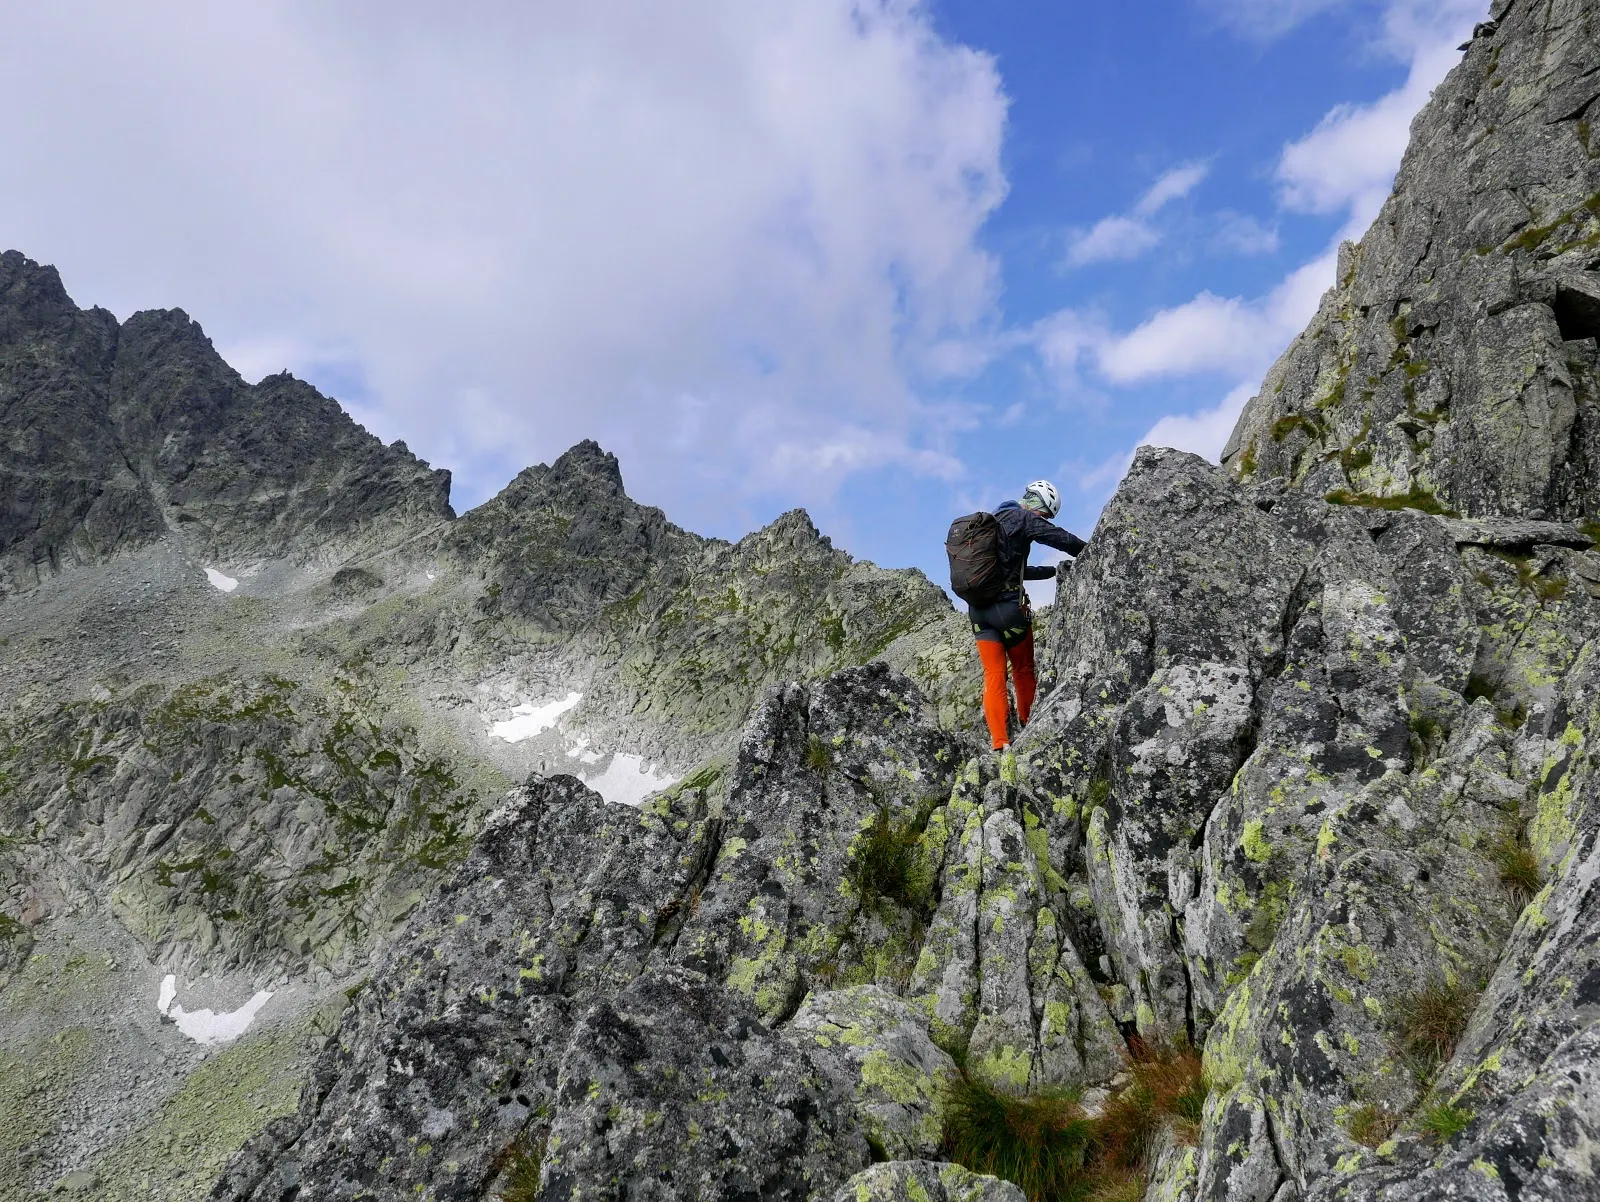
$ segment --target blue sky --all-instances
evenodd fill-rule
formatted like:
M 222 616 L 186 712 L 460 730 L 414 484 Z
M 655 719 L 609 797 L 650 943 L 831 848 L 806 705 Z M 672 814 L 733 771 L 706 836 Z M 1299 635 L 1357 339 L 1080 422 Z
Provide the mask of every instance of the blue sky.
M 1011 191 L 984 228 L 983 241 L 1003 263 L 1003 320 L 1014 329 L 1032 328 L 1065 310 L 1090 314 L 1123 331 L 1203 294 L 1259 301 L 1308 264 L 1305 300 L 1332 282 L 1332 270 L 1316 271 L 1341 236 L 1357 236 L 1373 215 L 1373 163 L 1326 163 L 1330 176 L 1349 180 L 1348 201 L 1311 205 L 1287 198 L 1281 165 L 1287 148 L 1389 100 L 1388 125 L 1407 119 L 1426 90 L 1406 87 L 1417 58 L 1455 46 L 1476 15 L 1474 5 L 1442 6 L 1408 39 L 1390 36 L 1408 10 L 1383 3 L 1309 5 L 1297 20 L 1289 3 L 1256 6 L 1162 0 L 1122 6 L 1040 5 L 1018 0 L 941 0 L 932 13 L 946 35 L 993 54 L 1011 104 L 1003 164 Z M 1049 475 L 1063 488 L 1063 522 L 1087 536 L 1134 446 L 1167 416 L 1217 415 L 1161 440 L 1211 455 L 1265 367 L 1309 315 L 1303 300 L 1283 327 L 1261 331 L 1261 349 L 1242 346 L 1238 363 L 1216 363 L 1145 379 L 1111 381 L 1090 369 L 1065 386 L 1032 356 L 1003 356 L 959 391 L 1002 415 L 1022 404 L 1014 424 L 988 423 L 972 432 L 962 452 L 971 474 L 951 489 L 925 482 L 918 503 L 989 507 L 1034 475 Z M 878 481 L 852 481 L 843 493 L 854 505 L 871 507 Z M 866 554 L 880 553 L 864 528 L 849 539 Z M 913 560 L 936 576 L 938 551 Z
M 591 436 L 619 454 L 631 493 L 699 532 L 735 538 L 798 504 L 852 554 L 938 573 L 947 521 L 1049 475 L 1067 498 L 1063 520 L 1085 535 L 1141 439 L 1214 454 L 1263 371 L 1314 310 L 1340 237 L 1359 236 L 1385 196 L 1411 120 L 1487 0 L 1147 0 L 1111 6 L 992 0 L 711 0 L 667 7 L 643 0 L 556 3 L 267 0 L 245 7 L 186 0 L 62 0 L 0 11 L 0 69 L 33 104 L 29 121 L 0 125 L 0 242 L 57 265 L 80 305 L 186 308 L 248 379 L 287 367 L 338 398 L 375 432 L 453 470 L 458 510 L 486 500 L 520 468 Z

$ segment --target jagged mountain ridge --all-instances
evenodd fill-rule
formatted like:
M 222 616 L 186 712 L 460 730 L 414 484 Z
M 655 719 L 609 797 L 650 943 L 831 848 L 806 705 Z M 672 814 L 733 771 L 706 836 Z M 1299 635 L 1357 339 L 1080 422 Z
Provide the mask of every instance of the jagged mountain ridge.
M 366 526 L 383 525 L 381 538 L 450 518 L 448 472 L 431 470 L 399 443 L 389 448 L 355 424 L 338 406 L 285 373 L 249 386 L 221 360 L 198 326 L 180 310 L 142 311 L 121 325 L 104 309 L 79 310 L 66 294 L 57 272 L 10 250 L 0 257 L 0 422 L 7 435 L 0 451 L 0 589 L 13 593 L 68 565 L 91 563 L 156 540 L 171 526 L 186 526 L 185 536 L 211 556 L 233 559 L 288 556 L 335 559 Z
M 80 1167 L 112 1196 L 154 1188 L 192 1197 L 292 1091 L 341 991 L 453 868 L 510 780 L 557 763 L 628 799 L 732 753 L 732 738 L 767 682 L 813 676 L 882 656 L 917 675 L 951 715 L 974 706 L 975 686 L 960 664 L 959 617 L 920 573 L 884 571 L 836 550 L 799 510 L 736 543 L 697 537 L 626 497 L 617 461 L 591 441 L 522 474 L 495 499 L 457 520 L 448 505 L 448 476 L 363 432 L 332 401 L 285 375 L 245 385 L 181 312 L 138 314 L 125 323 L 71 305 L 55 272 L 11 252 L 0 261 L 0 416 L 8 523 L 0 531 L 7 595 L 0 596 L 0 1016 L 0 1197 L 27 1197 Z M 175 973 L 182 1007 L 230 1010 L 259 991 L 272 992 L 260 1033 L 207 1058 L 156 1011 L 157 984 Z M 543 733 L 511 743 L 492 731 L 571 693 L 583 699 Z M 184 1141 L 186 1158 L 151 1155 L 168 1138 Z
M 903 636 L 949 623 L 948 605 L 919 573 L 885 573 L 833 549 L 800 511 L 734 545 L 689 534 L 626 496 L 616 460 L 592 443 L 580 444 L 549 467 L 531 468 L 457 524 L 448 504 L 448 473 L 431 471 L 400 444 L 386 448 L 311 387 L 282 374 L 248 386 L 217 356 L 200 329 L 179 311 L 139 313 L 120 327 L 104 310 L 77 310 L 54 272 L 10 251 L 3 259 L 0 362 L 7 454 L 0 467 L 10 499 L 0 552 L 11 588 L 32 588 L 64 569 L 161 549 L 183 562 L 136 574 L 139 586 L 193 591 L 192 563 L 238 583 L 238 598 L 271 605 L 278 628 L 303 644 L 332 608 L 342 652 L 394 658 L 392 644 L 410 639 L 430 644 L 399 653 L 414 662 L 460 651 L 468 675 L 536 650 L 549 686 L 613 673 L 632 682 L 615 701 L 629 717 L 652 727 L 641 750 L 682 768 L 693 762 L 681 729 L 726 735 L 747 712 L 751 687 L 872 657 Z M 939 634 L 887 652 L 934 686 L 946 708 L 970 704 L 970 690 L 939 656 Z M 191 606 L 170 596 L 133 605 L 138 624 L 183 629 Z M 708 681 L 670 666 L 728 660 L 739 691 L 705 699 Z M 406 633 L 367 638 L 360 615 L 386 611 L 401 593 L 416 601 L 398 615 Z M 79 639 L 110 644 L 91 664 L 129 646 L 129 630 L 79 617 Z M 611 716 L 593 695 L 574 720 Z M 47 605 L 72 593 L 70 583 L 30 602 Z M 55 659 L 56 676 L 82 686 L 72 666 Z M 117 670 L 130 679 L 150 676 L 148 664 Z M 665 642 L 703 643 L 663 657 Z M 707 622 L 726 647 L 704 647 Z M 35 671 L 27 683 L 35 689 L 53 674 Z M 96 607 L 93 587 L 77 615 Z

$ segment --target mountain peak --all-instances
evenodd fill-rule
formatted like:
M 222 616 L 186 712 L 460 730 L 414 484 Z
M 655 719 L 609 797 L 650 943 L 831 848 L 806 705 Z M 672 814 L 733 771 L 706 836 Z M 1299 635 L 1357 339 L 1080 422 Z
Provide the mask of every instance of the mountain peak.
M 570 448 L 556 459 L 549 470 L 554 479 L 576 483 L 592 489 L 597 487 L 618 495 L 625 495 L 625 490 L 619 462 L 615 455 L 605 450 L 594 439 L 584 439 Z
M 222 359 L 199 324 L 180 308 L 143 310 L 121 325 L 106 310 L 80 310 L 65 291 L 56 270 L 12 250 L 0 256 L 0 407 L 6 414 L 10 451 L 0 459 L 0 528 L 0 596 L 25 588 L 65 567 L 94 562 L 177 533 L 193 550 L 215 558 L 325 556 L 339 546 L 381 545 L 449 517 L 449 473 L 431 471 L 407 451 L 386 447 L 316 389 L 285 374 L 250 386 Z

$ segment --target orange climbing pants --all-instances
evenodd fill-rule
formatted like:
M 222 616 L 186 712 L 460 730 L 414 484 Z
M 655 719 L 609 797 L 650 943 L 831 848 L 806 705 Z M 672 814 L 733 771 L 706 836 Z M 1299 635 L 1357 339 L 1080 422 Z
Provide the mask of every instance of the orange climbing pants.
M 1021 640 L 1008 648 L 996 639 L 979 639 L 977 645 L 984 673 L 983 709 L 994 749 L 1001 749 L 1009 744 L 1008 728 L 1009 702 L 1007 686 L 1007 662 L 1009 658 L 1016 699 L 1017 714 L 1020 725 L 1027 725 L 1036 691 L 1033 636 L 1031 630 Z

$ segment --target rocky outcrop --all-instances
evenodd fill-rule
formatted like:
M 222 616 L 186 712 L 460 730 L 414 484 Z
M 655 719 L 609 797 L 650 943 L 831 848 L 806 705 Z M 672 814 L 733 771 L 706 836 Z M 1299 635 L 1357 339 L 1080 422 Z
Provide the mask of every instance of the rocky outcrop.
M 731 779 L 688 782 L 640 811 L 609 805 L 569 777 L 530 784 L 486 829 L 457 873 L 420 914 L 363 991 L 319 1062 L 295 1123 L 266 1131 L 219 1184 L 215 1198 L 274 1198 L 289 1184 L 314 1193 L 482 1197 L 521 1148 L 538 1148 L 541 1189 L 562 1197 L 626 1196 L 650 1182 L 693 1183 L 703 1197 L 804 1197 L 831 1190 L 870 1162 L 870 1140 L 922 1148 L 937 1140 L 925 1125 L 934 1075 L 949 1064 L 890 994 L 816 995 L 803 1022 L 786 1025 L 814 985 L 845 976 L 894 988 L 905 972 L 879 941 L 903 920 L 887 898 L 882 911 L 806 883 L 848 879 L 879 805 L 896 814 L 948 789 L 952 744 L 920 715 L 921 701 L 908 682 L 880 668 L 842 672 L 811 693 L 792 687 L 770 698 L 747 732 Z M 817 1037 L 848 1014 L 849 1055 Z M 826 766 L 811 751 L 818 744 L 835 749 Z
M 972 1173 L 956 1165 L 938 1162 L 909 1161 L 878 1164 L 854 1177 L 833 1196 L 833 1202 L 1022 1202 L 1024 1195 L 1018 1187 L 993 1177 Z
M 650 1182 L 695 1183 L 700 1196 L 807 1198 L 836 1190 L 877 1155 L 911 1160 L 941 1155 L 943 1095 L 959 1072 L 977 1073 L 1015 1090 L 1106 1081 L 1124 1068 L 1126 1049 L 1073 941 L 1069 884 L 1053 871 L 1041 816 L 1010 762 L 963 762 L 960 745 L 931 723 L 911 682 L 880 665 L 838 673 L 817 686 L 773 689 L 749 725 L 727 778 L 707 772 L 636 811 L 608 805 L 568 777 L 530 783 L 479 838 L 469 858 L 396 944 L 320 1058 L 294 1124 L 270 1129 L 238 1158 L 213 1197 L 268 1199 L 290 1185 L 321 1195 L 480 1197 L 497 1189 L 511 1162 L 534 1165 L 542 1197 L 628 1196 Z M 961 1190 L 1001 1189 L 944 1169 L 916 1169 Z M 850 1188 L 901 1189 L 881 1173 Z
M 377 939 L 387 936 L 465 854 L 484 810 L 478 789 L 498 782 L 420 748 L 415 731 L 386 718 L 358 682 L 346 678 L 330 697 L 313 685 L 270 676 L 250 681 L 203 680 L 169 693 L 153 685 L 121 698 L 68 705 L 21 726 L 0 725 L 0 828 L 12 833 L 0 844 L 0 868 L 9 887 L 4 906 L 23 931 L 105 905 L 158 963 L 170 968 L 246 969 L 270 975 L 319 967 L 344 972 L 360 964 Z
M 853 1083 L 853 1097 L 873 1152 L 891 1159 L 938 1155 L 942 1142 L 941 1106 L 948 1084 L 959 1074 L 955 1061 L 928 1036 L 926 1016 L 879 985 L 870 985 L 809 995 L 789 1027 L 803 1044 L 808 1036 L 819 1059 L 833 1062 L 836 1074 Z
M 1315 319 L 1268 374 L 1261 392 L 1248 406 L 1224 453 L 1225 462 L 1250 479 L 1288 481 L 1314 495 L 1347 494 L 1361 501 L 1395 498 L 1468 515 L 1578 520 L 1600 508 L 1597 343 L 1600 332 L 1600 86 L 1600 16 L 1588 0 L 1497 0 L 1457 66 L 1417 119 L 1392 196 L 1361 243 L 1340 250 L 1337 287 L 1326 296 Z
M 1546 1078 L 1589 1022 L 1569 1003 L 1550 1011 L 1531 959 L 1555 932 L 1582 945 L 1600 931 L 1588 911 L 1585 858 L 1595 831 L 1572 771 L 1585 772 L 1591 648 L 1600 614 L 1583 582 L 1593 570 L 1582 532 L 1549 524 L 1487 531 L 1420 512 L 1334 505 L 1300 491 L 1247 489 L 1192 455 L 1144 449 L 1062 590 L 1054 646 L 1056 687 L 1022 741 L 1021 780 L 1053 797 L 1054 839 L 1080 852 L 1122 1019 L 1148 1041 L 1202 1045 L 1213 1090 L 1196 1169 L 1196 1196 L 1258 1198 L 1381 1189 L 1426 1171 L 1440 1122 L 1471 1122 L 1466 1131 L 1518 1131 L 1526 1141 L 1516 1153 L 1500 1136 L 1500 1180 L 1576 1184 L 1595 1113 L 1586 1109 L 1586 1077 Z M 1408 1054 L 1408 1016 L 1427 1004 L 1448 1027 L 1433 1058 Z M 1571 997 L 1589 956 L 1563 941 L 1562 989 Z M 1539 863 L 1517 876 L 1518 855 Z M 1559 920 L 1546 906 L 1565 897 Z

